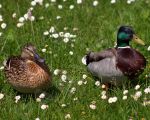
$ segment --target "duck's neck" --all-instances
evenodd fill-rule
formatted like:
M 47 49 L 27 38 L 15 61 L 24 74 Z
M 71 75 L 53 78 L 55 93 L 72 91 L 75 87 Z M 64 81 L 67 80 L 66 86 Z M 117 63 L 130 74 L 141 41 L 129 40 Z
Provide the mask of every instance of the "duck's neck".
M 117 41 L 117 47 L 129 47 L 130 46 L 129 43 L 130 40 L 126 41 L 122 42 L 124 41 L 118 40 Z

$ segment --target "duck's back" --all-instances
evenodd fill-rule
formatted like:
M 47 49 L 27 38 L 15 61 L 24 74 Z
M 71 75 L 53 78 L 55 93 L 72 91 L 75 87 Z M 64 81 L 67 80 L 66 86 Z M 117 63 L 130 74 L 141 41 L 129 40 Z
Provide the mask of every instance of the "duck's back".
M 130 78 L 132 79 L 133 78 L 139 75 L 139 73 L 141 73 L 144 69 L 146 65 L 146 60 L 142 54 L 134 49 L 130 48 L 125 48 L 123 49 L 117 48 L 117 67 L 126 75 Z

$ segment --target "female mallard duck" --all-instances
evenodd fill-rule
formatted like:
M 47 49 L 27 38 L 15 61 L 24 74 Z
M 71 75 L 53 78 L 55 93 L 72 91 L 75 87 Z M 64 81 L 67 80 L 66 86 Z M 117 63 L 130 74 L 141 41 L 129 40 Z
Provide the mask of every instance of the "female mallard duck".
M 33 45 L 29 44 L 27 44 L 22 50 L 21 56 L 13 56 L 8 59 L 6 63 L 5 69 L 5 74 L 8 80 L 7 80 L 8 82 L 12 87 L 20 92 L 25 93 L 37 93 L 41 92 L 49 87 L 51 82 L 51 75 L 49 71 L 48 67 L 45 63 L 44 59 L 40 58 L 40 56 L 36 53 L 36 49 Z
M 111 48 L 103 51 L 101 52 L 90 52 L 86 57 L 86 62 L 88 70 L 95 76 L 101 79 L 102 83 L 106 84 L 106 85 L 110 84 L 117 85 L 121 84 L 127 78 L 132 79 L 138 76 L 144 69 L 146 65 L 146 60 L 143 55 L 136 50 L 132 48 L 129 46 L 129 42 L 132 40 L 142 45 L 144 45 L 144 42 L 137 37 L 131 27 L 127 26 L 121 26 L 119 29 L 117 36 L 117 44 L 115 48 Z

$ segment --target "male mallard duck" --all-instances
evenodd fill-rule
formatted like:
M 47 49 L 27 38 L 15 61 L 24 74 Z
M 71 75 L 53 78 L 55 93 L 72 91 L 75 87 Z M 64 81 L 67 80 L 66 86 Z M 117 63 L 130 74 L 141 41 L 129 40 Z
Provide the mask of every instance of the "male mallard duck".
M 146 60 L 142 54 L 129 46 L 129 42 L 132 40 L 142 45 L 144 45 L 144 42 L 137 37 L 131 27 L 127 26 L 121 26 L 118 31 L 117 38 L 117 44 L 115 48 L 111 48 L 100 52 L 90 52 L 86 57 L 86 62 L 88 70 L 95 76 L 101 79 L 102 83 L 107 84 L 119 85 L 120 84 L 127 78 L 132 79 L 138 76 L 144 69 L 146 65 Z
M 45 63 L 44 59 L 40 58 L 40 56 L 36 53 L 36 49 L 33 45 L 29 44 L 27 44 L 22 50 L 21 56 L 13 56 L 8 59 L 6 63 L 5 69 L 5 74 L 8 80 L 7 80 L 8 82 L 12 87 L 20 92 L 25 93 L 37 93 L 41 92 L 49 87 L 51 82 L 51 75 L 49 71 L 48 67 Z

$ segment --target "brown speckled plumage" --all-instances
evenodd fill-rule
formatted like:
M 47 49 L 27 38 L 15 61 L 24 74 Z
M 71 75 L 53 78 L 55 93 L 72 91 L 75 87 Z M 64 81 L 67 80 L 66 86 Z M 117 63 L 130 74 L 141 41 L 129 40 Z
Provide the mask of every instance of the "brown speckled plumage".
M 15 89 L 19 91 L 19 92 L 26 93 L 37 93 L 42 92 L 42 91 L 47 89 L 50 85 L 51 81 L 51 76 L 48 68 L 44 61 L 42 62 L 39 61 L 41 60 L 38 60 L 42 58 L 34 58 L 34 56 L 30 55 L 28 56 L 25 55 L 21 56 L 13 56 L 8 59 L 5 68 L 5 74 L 7 78 L 8 83 Z M 32 45 L 27 45 L 27 47 L 31 46 Z M 35 50 L 32 51 L 35 52 Z M 24 49 L 22 52 L 23 53 Z

